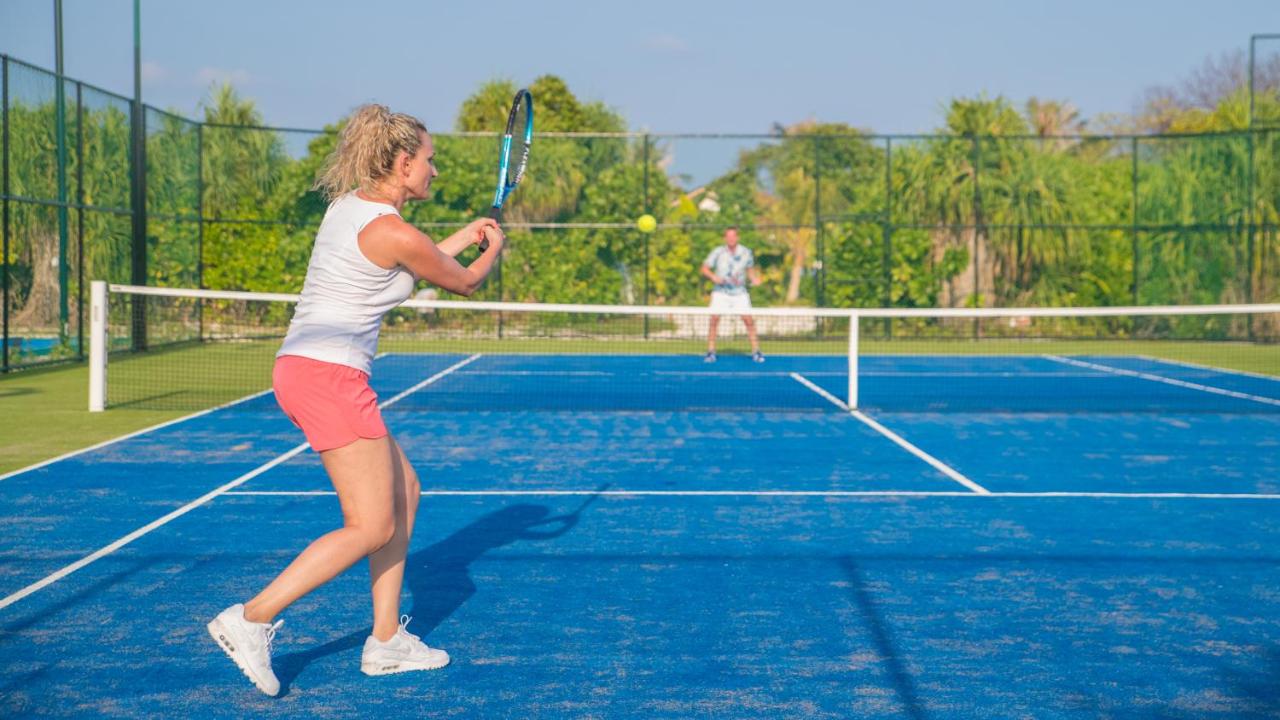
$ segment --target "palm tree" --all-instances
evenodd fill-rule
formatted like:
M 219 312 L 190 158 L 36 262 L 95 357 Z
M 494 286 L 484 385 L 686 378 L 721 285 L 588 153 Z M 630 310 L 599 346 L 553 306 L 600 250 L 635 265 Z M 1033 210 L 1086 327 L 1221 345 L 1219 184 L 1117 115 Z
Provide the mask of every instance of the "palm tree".
M 999 136 L 1025 134 L 1026 125 L 1003 97 L 992 100 L 979 98 L 952 101 L 947 117 L 946 134 L 926 141 L 922 147 L 908 153 L 897 166 L 894 181 L 897 193 L 920 221 L 934 223 L 934 262 L 942 265 L 948 256 L 963 252 L 967 265 L 963 271 L 947 280 L 940 299 L 946 306 L 991 304 L 990 290 L 993 284 L 994 264 L 988 245 L 987 222 L 982 200 L 990 193 L 999 194 L 998 185 L 1007 179 L 1001 171 L 1016 164 L 1015 156 L 1024 152 L 1022 143 L 1000 140 Z
M 1049 140 L 1051 149 L 1061 151 L 1072 145 L 1072 139 L 1064 136 L 1081 134 L 1085 124 L 1076 108 L 1069 102 L 1043 101 L 1033 97 L 1026 102 L 1026 116 L 1033 132 L 1038 136 Z
M 253 100 L 240 97 L 230 84 L 224 83 L 214 88 L 211 97 L 204 107 L 203 156 L 204 192 L 203 203 L 206 217 L 237 217 L 241 219 L 258 219 L 258 213 L 280 178 L 288 160 L 282 139 L 276 131 L 255 129 L 265 123 Z

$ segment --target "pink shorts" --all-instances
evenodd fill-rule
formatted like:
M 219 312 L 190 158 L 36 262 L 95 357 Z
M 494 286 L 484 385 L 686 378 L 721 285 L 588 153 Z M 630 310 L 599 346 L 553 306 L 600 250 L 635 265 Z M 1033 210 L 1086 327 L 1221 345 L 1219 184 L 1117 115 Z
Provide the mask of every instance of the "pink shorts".
M 347 366 L 294 355 L 286 355 L 276 358 L 273 370 L 273 388 L 278 403 L 289 419 L 303 431 L 312 449 L 319 452 L 342 447 L 360 438 L 378 438 L 389 435 L 377 405 L 377 396 L 369 386 L 367 373 Z

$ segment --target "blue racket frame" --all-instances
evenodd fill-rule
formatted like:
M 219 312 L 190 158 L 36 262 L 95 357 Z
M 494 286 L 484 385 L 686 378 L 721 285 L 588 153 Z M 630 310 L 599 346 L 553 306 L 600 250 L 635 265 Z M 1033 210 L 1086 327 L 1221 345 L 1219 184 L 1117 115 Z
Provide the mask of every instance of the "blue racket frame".
M 527 89 L 520 89 L 515 95 L 507 122 L 507 127 L 502 139 L 497 185 L 493 202 L 488 216 L 497 220 L 500 216 L 502 205 L 523 177 L 533 136 L 534 112 L 532 97 Z M 514 176 L 508 182 L 511 166 L 511 153 L 514 133 L 518 130 L 513 126 L 523 103 L 526 107 L 527 120 L 520 136 L 522 148 Z M 485 239 L 479 247 L 482 252 L 487 249 L 489 243 Z
M 533 135 L 534 111 L 531 93 L 522 88 L 515 96 L 508 120 L 508 131 L 503 135 L 497 185 L 492 210 L 500 210 L 503 203 L 523 177 Z M 514 123 L 522 102 L 527 104 L 527 122 L 523 130 L 522 149 L 516 176 L 508 184 L 507 179 L 510 167 L 510 158 L 514 127 L 509 127 Z

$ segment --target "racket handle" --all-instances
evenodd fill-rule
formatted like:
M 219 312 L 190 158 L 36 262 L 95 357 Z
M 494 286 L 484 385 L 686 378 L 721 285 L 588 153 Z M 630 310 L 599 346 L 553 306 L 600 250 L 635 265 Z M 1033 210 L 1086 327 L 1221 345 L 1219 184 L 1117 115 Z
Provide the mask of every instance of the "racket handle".
M 484 236 L 479 244 L 479 249 L 482 254 L 488 250 L 490 246 L 489 233 L 491 229 L 486 227 L 484 230 Z M 499 233 L 498 237 L 501 237 L 501 231 L 496 229 L 491 232 Z
M 500 207 L 492 207 L 488 213 L 488 217 L 495 220 L 499 219 L 501 212 Z M 478 246 L 481 253 L 486 252 L 490 244 L 487 237 L 483 237 Z

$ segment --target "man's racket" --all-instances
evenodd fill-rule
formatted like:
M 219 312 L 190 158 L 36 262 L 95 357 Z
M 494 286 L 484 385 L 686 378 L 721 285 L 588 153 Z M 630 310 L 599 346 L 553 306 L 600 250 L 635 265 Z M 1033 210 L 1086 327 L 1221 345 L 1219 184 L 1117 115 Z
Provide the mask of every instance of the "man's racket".
M 508 118 L 505 132 L 502 138 L 501 145 L 497 187 L 489 216 L 495 220 L 500 217 L 503 204 L 523 177 L 527 165 L 533 133 L 533 104 L 531 95 L 525 88 L 516 92 Z M 487 250 L 489 243 L 487 238 L 481 241 L 479 248 L 482 253 Z

